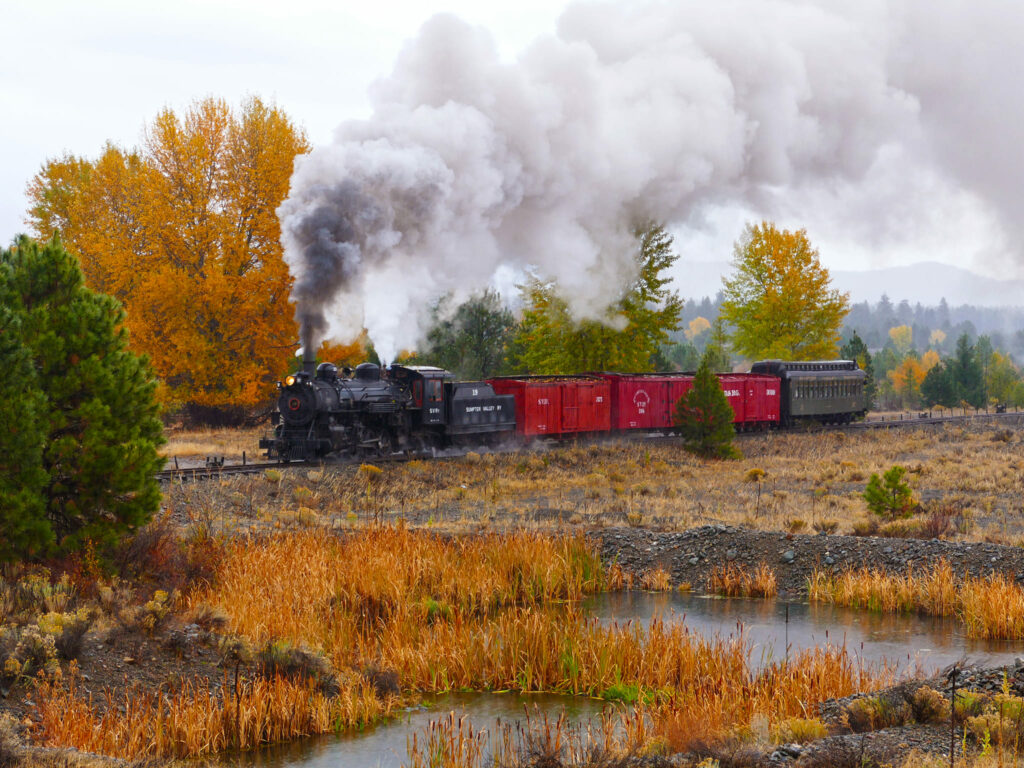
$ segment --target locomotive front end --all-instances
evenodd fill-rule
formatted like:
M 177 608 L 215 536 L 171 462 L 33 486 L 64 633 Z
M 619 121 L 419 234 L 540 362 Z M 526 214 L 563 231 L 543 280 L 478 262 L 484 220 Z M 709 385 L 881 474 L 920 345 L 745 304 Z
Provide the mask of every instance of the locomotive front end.
M 275 426 L 274 435 L 260 440 L 260 448 L 265 449 L 267 458 L 285 461 L 299 461 L 322 455 L 330 450 L 330 442 L 317 427 L 318 415 L 338 410 L 341 398 L 338 389 L 320 373 L 315 378 L 307 364 L 303 369 L 286 377 L 283 381 L 278 383 L 279 391 L 277 409 L 272 415 L 272 422 Z

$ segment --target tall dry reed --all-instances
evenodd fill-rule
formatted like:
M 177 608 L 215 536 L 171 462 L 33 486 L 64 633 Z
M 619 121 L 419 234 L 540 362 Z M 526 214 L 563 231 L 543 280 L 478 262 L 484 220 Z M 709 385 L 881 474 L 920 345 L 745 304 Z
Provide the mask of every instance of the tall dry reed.
M 885 612 L 918 612 L 939 616 L 954 616 L 964 623 L 969 637 L 988 639 L 1024 639 L 1024 589 L 1007 576 L 995 573 L 979 578 L 966 576 L 958 580 L 948 561 L 942 560 L 929 569 L 916 572 L 910 569 L 904 574 L 896 575 L 866 568 L 831 574 L 816 569 L 809 580 L 808 591 L 810 600 Z
M 126 701 L 123 717 L 110 705 L 103 716 L 56 685 L 39 690 L 47 740 L 129 757 L 157 754 L 192 755 L 326 730 L 386 715 L 388 707 L 361 682 L 370 667 L 393 676 L 403 691 L 435 692 L 454 689 L 542 691 L 620 697 L 624 689 L 655 707 L 633 723 L 645 734 L 648 725 L 680 748 L 692 737 L 683 724 L 703 720 L 719 732 L 745 726 L 756 711 L 774 720 L 802 715 L 815 702 L 871 688 L 888 679 L 888 669 L 857 669 L 843 651 L 833 649 L 794 658 L 788 666 L 754 667 L 750 647 L 742 637 L 708 638 L 690 632 L 683 624 L 655 619 L 646 626 L 634 623 L 604 625 L 583 613 L 577 600 L 607 585 L 595 550 L 582 538 L 521 533 L 453 539 L 397 527 L 375 529 L 339 538 L 309 533 L 291 533 L 231 543 L 213 583 L 187 597 L 190 607 L 213 606 L 227 615 L 230 628 L 254 645 L 281 641 L 323 652 L 344 680 L 341 697 L 327 699 L 307 685 L 280 680 L 250 684 L 240 705 L 198 685 L 180 691 L 167 701 L 148 693 Z
M 714 566 L 708 577 L 707 590 L 728 597 L 754 597 L 761 598 L 774 597 L 777 593 L 777 580 L 775 572 L 764 563 L 760 563 L 755 570 L 751 572 L 733 563 L 727 563 L 723 566 Z
M 312 681 L 296 681 L 285 677 L 259 678 L 243 682 L 236 693 L 225 677 L 223 688 L 215 691 L 204 679 L 184 683 L 169 695 L 156 691 L 127 696 L 123 703 L 124 711 L 119 713 L 118 703 L 108 697 L 102 714 L 91 699 L 78 697 L 76 673 L 70 675 L 67 687 L 55 682 L 42 682 L 37 693 L 40 726 L 34 740 L 45 746 L 66 747 L 128 759 L 147 757 L 193 757 L 233 748 L 246 749 L 263 744 L 328 732 L 333 729 L 363 725 L 389 715 L 394 701 L 379 699 L 368 684 L 345 686 L 337 696 L 329 697 L 318 691 Z

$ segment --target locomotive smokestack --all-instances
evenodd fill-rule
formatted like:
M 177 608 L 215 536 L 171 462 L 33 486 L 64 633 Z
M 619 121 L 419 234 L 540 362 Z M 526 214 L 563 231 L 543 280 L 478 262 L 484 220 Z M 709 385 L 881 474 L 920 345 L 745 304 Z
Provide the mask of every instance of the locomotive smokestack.
M 316 363 L 316 357 L 308 354 L 304 349 L 303 354 L 302 370 L 311 376 L 315 375 Z

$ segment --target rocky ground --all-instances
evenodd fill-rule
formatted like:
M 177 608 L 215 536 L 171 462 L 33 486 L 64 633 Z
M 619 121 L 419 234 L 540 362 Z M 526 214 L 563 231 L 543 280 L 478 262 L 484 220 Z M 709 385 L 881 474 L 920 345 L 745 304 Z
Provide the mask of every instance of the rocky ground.
M 669 571 L 675 584 L 688 583 L 697 591 L 703 590 L 712 567 L 729 562 L 752 568 L 763 562 L 775 570 L 781 598 L 794 598 L 806 594 L 807 581 L 815 567 L 835 571 L 866 566 L 904 574 L 909 566 L 920 570 L 942 559 L 949 561 L 957 573 L 980 576 L 995 572 L 1011 575 L 1018 581 L 1024 581 L 1024 548 L 996 544 L 818 534 L 804 535 L 756 531 L 721 525 L 710 525 L 681 532 L 662 532 L 640 529 L 618 528 L 596 531 L 592 535 L 599 541 L 603 558 L 608 562 L 616 562 L 625 569 L 638 575 L 659 565 Z

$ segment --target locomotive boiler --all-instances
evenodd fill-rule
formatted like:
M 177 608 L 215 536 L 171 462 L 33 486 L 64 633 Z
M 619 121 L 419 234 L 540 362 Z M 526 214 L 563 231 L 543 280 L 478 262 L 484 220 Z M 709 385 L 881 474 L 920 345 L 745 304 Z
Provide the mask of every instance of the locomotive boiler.
M 513 398 L 496 394 L 490 384 L 483 382 L 456 382 L 450 372 L 436 367 L 392 365 L 386 369 L 368 361 L 351 370 L 340 371 L 332 363 L 306 364 L 279 384 L 278 408 L 272 415 L 274 435 L 259 442 L 269 457 L 287 461 L 334 455 L 341 457 L 386 457 L 393 454 L 426 455 L 452 445 L 492 444 L 515 432 L 515 419 Z

